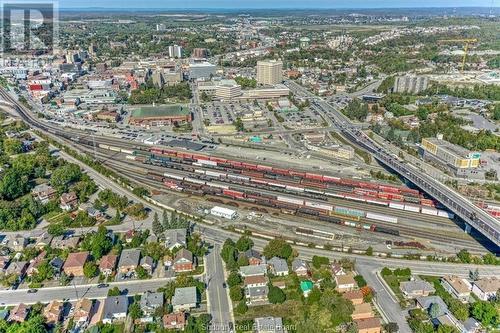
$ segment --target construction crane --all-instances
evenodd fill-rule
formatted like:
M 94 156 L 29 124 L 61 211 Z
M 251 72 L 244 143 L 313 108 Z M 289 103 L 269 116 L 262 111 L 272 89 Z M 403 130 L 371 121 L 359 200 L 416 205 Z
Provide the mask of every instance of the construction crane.
M 464 70 L 467 57 L 467 55 L 469 47 L 470 44 L 474 44 L 478 42 L 478 39 L 475 39 L 472 38 L 468 39 L 455 39 L 443 40 L 439 40 L 440 43 L 464 43 L 464 53 L 462 61 L 461 70 L 462 73 Z

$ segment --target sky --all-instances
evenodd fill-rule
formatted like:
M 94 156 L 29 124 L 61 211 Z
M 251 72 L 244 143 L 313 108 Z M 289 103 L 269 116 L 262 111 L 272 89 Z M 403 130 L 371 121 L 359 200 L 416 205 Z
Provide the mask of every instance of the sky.
M 500 0 L 144 0 L 140 1 L 134 0 L 58 0 L 60 8 L 89 8 L 93 7 L 106 8 L 149 8 L 180 9 L 191 9 L 196 8 L 213 9 L 244 8 L 242 9 L 259 8 L 271 8 L 275 9 L 284 8 L 395 8 L 438 7 L 492 7 L 490 6 L 498 7 L 500 4 Z

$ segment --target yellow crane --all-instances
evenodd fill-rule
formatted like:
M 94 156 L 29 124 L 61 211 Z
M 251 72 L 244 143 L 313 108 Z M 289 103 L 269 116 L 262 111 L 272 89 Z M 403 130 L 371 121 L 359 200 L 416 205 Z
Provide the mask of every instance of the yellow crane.
M 463 72 L 464 70 L 467 57 L 467 55 L 470 44 L 474 44 L 478 42 L 478 39 L 473 38 L 470 38 L 466 39 L 449 39 L 441 40 L 438 42 L 443 43 L 464 43 L 464 53 L 462 61 L 461 71 Z

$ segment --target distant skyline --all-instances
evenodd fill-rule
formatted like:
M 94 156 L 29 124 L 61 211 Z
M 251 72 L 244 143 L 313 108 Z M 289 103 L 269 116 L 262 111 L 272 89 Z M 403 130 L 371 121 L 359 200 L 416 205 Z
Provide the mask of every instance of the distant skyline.
M 443 7 L 499 7 L 500 0 L 408 0 L 308 0 L 209 0 L 144 0 L 140 1 L 134 0 L 59 0 L 59 8 L 111 8 L 124 9 L 128 8 L 173 9 L 179 10 L 186 9 L 261 9 L 265 8 L 274 9 L 343 9 L 382 8 L 420 8 Z

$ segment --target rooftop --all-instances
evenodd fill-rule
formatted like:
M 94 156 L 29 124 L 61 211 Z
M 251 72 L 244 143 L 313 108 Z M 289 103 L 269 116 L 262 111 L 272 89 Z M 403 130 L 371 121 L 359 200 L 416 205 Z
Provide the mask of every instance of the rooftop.
M 197 303 L 198 300 L 197 291 L 196 287 L 186 287 L 184 288 L 176 288 L 174 294 L 172 298 L 172 305 L 176 305 L 193 304 Z

